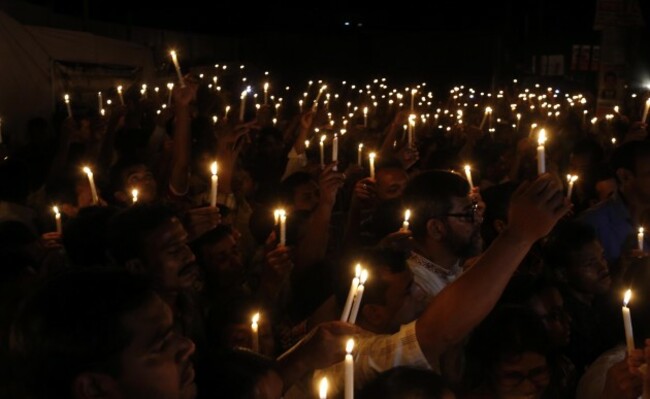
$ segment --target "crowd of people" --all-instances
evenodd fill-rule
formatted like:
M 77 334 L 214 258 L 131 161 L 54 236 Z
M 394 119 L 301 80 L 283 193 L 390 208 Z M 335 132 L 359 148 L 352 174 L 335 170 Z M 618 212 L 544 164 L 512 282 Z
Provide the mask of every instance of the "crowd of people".
M 347 340 L 353 338 L 353 395 L 359 398 L 469 399 L 616 398 L 650 397 L 650 377 L 645 374 L 646 359 L 650 360 L 650 306 L 647 244 L 641 227 L 650 225 L 650 148 L 640 94 L 607 115 L 594 115 L 590 96 L 516 81 L 492 93 L 456 86 L 440 99 L 423 84 L 392 89 L 384 78 L 357 86 L 349 82 L 309 82 L 304 89 L 269 88 L 262 76 L 257 95 L 242 90 L 242 76 L 230 79 L 196 73 L 160 90 L 134 83 L 119 93 L 107 87 L 95 107 L 73 95 L 50 120 L 34 118 L 22 134 L 25 144 L 5 140 L 0 165 L 0 396 L 8 398 L 260 398 L 317 398 L 322 377 L 329 381 L 326 397 L 350 399 L 345 359 Z M 357 291 L 356 321 L 341 317 L 358 262 L 368 277 Z M 633 297 L 627 304 L 634 331 L 624 330 L 623 292 L 630 289 Z M 542 128 L 549 140 L 536 142 Z

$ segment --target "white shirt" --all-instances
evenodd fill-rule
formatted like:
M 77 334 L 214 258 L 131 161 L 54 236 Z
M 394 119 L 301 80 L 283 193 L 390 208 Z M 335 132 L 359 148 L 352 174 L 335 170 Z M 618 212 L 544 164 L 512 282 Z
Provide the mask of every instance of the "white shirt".
M 414 275 L 414 283 L 418 285 L 427 296 L 427 302 L 438 293 L 462 274 L 463 270 L 458 261 L 451 269 L 448 270 L 417 253 L 412 252 L 410 257 L 407 259 L 407 263 Z
M 619 345 L 601 354 L 588 368 L 578 383 L 576 394 L 576 399 L 588 399 L 599 398 L 604 390 L 607 373 L 610 368 L 615 364 L 621 361 L 625 358 L 627 349 L 625 345 Z

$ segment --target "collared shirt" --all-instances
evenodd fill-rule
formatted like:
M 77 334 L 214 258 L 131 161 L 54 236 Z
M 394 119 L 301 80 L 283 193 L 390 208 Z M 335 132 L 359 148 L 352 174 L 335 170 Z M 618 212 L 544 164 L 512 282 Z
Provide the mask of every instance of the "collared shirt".
M 431 261 L 418 253 L 412 252 L 407 262 L 414 276 L 414 281 L 422 290 L 426 294 L 428 301 L 461 275 L 463 271 L 459 261 L 449 269 L 447 269 Z
M 598 204 L 582 213 L 580 220 L 592 226 L 596 231 L 597 236 L 604 250 L 605 257 L 610 264 L 617 262 L 621 255 L 625 241 L 633 234 L 633 227 L 630 213 L 620 193 L 616 192 L 614 195 L 602 203 Z
M 400 331 L 392 335 L 384 335 L 368 334 L 360 336 L 356 343 L 354 366 L 355 389 L 359 389 L 385 371 L 398 366 L 409 366 L 439 372 L 439 364 L 430 365 L 422 351 L 416 337 L 415 321 L 401 326 Z M 329 393 L 332 397 L 336 397 L 337 393 L 343 391 L 344 385 L 344 362 L 340 362 L 326 369 L 315 371 L 313 380 L 317 385 L 323 377 L 327 377 L 329 384 Z

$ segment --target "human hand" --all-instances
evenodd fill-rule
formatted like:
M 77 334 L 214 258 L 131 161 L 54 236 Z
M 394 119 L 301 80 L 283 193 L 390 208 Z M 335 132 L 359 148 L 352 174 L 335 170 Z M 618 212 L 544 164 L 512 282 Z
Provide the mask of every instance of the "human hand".
M 642 394 L 642 378 L 631 373 L 626 358 L 612 365 L 607 372 L 606 377 L 605 384 L 601 398 L 606 399 L 636 399 Z
M 184 225 L 188 233 L 188 240 L 190 241 L 201 236 L 203 234 L 214 228 L 221 223 L 221 216 L 219 212 L 219 208 L 209 206 L 207 207 L 203 207 L 191 209 L 186 211 L 184 221 L 185 221 Z
M 334 205 L 338 191 L 343 186 L 345 179 L 345 174 L 334 171 L 334 167 L 337 163 L 332 163 L 327 165 L 320 175 L 319 179 L 320 199 L 319 203 L 332 207 Z

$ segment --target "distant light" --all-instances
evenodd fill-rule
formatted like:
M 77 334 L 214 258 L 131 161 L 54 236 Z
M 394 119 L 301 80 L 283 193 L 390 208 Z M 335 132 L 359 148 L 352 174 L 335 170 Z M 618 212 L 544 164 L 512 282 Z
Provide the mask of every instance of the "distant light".
M 347 21 L 345 22 L 344 23 L 345 26 L 350 26 L 350 22 Z
M 358 27 L 362 27 L 364 25 L 362 23 L 358 23 L 357 25 Z

